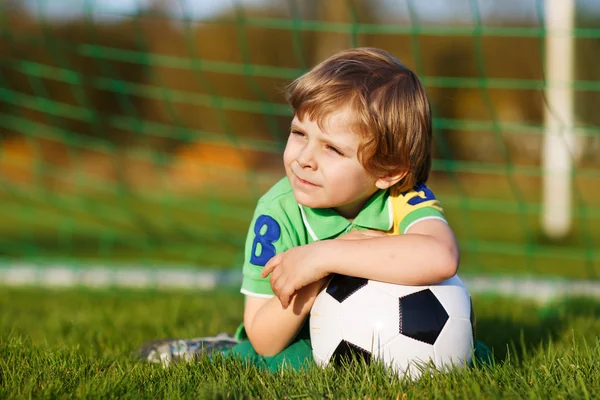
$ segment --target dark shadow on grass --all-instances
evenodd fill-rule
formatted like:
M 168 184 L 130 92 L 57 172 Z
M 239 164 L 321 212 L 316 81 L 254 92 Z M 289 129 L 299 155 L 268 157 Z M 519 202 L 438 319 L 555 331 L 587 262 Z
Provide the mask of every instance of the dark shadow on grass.
M 600 303 L 597 299 L 581 298 L 573 298 L 554 302 L 532 312 L 531 318 L 527 321 L 516 321 L 506 316 L 492 317 L 488 316 L 477 318 L 476 337 L 492 348 L 497 362 L 506 359 L 508 352 L 520 358 L 527 352 L 533 351 L 541 345 L 547 345 L 548 341 L 558 338 L 571 329 L 573 320 L 582 317 L 600 318 Z M 584 332 L 585 335 L 591 332 Z

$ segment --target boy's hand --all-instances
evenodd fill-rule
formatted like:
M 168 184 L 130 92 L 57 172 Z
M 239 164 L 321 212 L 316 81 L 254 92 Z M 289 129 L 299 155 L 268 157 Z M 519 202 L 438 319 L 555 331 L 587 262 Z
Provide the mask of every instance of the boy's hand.
M 327 271 L 320 267 L 323 263 L 322 257 L 319 250 L 324 242 L 316 242 L 306 245 L 292 248 L 282 253 L 275 256 L 268 261 L 260 274 L 263 278 L 271 274 L 270 280 L 271 286 L 275 295 L 280 301 L 283 308 L 286 309 L 289 305 L 292 298 L 298 290 L 312 283 L 320 280 L 324 278 L 328 275 Z
M 362 240 L 375 238 L 380 237 L 384 237 L 388 235 L 385 232 L 376 230 L 354 230 L 339 237 L 335 240 Z

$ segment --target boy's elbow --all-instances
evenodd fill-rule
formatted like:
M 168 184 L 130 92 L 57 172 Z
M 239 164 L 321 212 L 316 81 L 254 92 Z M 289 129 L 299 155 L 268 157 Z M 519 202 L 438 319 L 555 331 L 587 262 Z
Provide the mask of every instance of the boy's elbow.
M 445 251 L 440 252 L 440 262 L 439 266 L 440 282 L 451 278 L 457 274 L 459 266 L 460 258 L 458 249 L 454 248 L 446 248 Z

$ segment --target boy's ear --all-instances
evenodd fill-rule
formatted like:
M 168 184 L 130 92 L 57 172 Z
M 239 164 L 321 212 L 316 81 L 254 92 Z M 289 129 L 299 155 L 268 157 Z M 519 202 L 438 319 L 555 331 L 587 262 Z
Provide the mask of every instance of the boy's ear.
M 378 188 L 383 190 L 388 188 L 399 182 L 401 180 L 408 174 L 408 171 L 403 171 L 400 173 L 386 176 L 378 178 L 376 182 L 375 183 Z

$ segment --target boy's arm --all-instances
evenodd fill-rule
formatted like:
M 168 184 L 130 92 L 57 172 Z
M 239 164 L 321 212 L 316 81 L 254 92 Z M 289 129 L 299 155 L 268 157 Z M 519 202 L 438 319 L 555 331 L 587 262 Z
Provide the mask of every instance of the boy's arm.
M 402 235 L 369 236 L 365 232 L 364 239 L 357 239 L 362 233 L 352 233 L 354 240 L 346 240 L 342 237 L 334 240 L 321 241 L 289 250 L 273 258 L 262 271 L 263 277 L 271 272 L 271 286 L 283 307 L 287 307 L 295 292 L 311 282 L 333 273 L 398 284 L 417 285 L 437 283 L 449 278 L 456 274 L 459 262 L 459 250 L 453 231 L 444 221 L 436 219 L 425 219 L 414 224 Z
M 322 268 L 328 273 L 335 273 L 398 284 L 413 285 L 419 285 L 437 283 L 454 276 L 458 269 L 460 257 L 457 242 L 453 231 L 444 221 L 437 219 L 428 219 L 417 222 L 402 235 L 384 236 L 353 240 L 334 240 L 319 242 L 322 247 L 318 250 L 322 255 L 323 263 Z
M 282 351 L 294 339 L 308 315 L 316 297 L 327 281 L 325 278 L 304 287 L 296 293 L 288 308 L 284 309 L 276 296 L 268 299 L 258 297 L 246 296 L 244 315 L 244 324 L 248 337 L 257 353 L 263 356 L 272 356 Z

